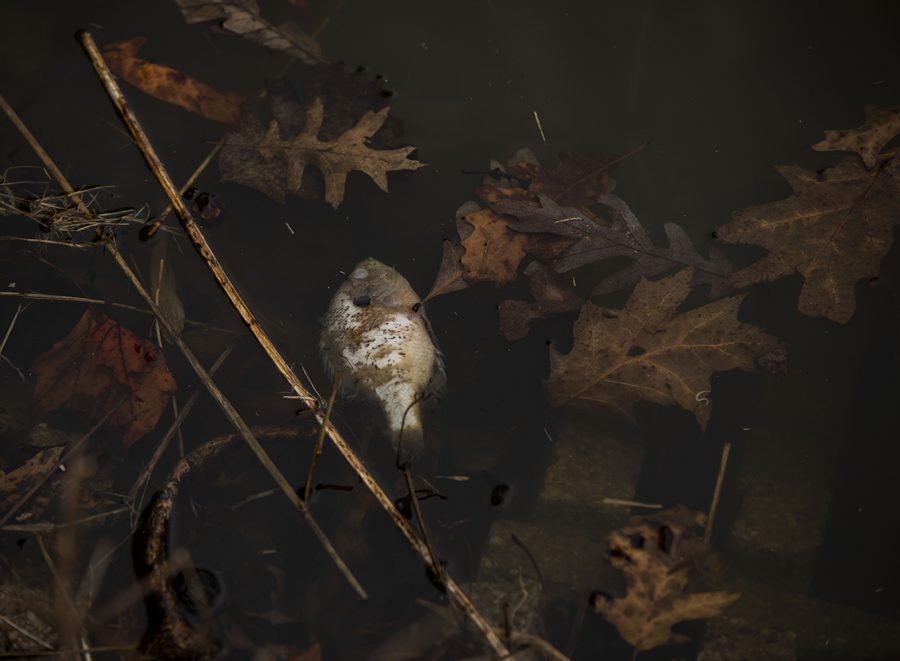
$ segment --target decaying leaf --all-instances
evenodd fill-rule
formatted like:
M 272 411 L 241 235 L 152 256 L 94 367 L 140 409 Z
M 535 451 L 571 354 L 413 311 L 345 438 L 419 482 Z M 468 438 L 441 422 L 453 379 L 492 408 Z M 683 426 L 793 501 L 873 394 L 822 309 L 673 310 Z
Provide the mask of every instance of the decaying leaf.
M 641 400 L 665 405 L 676 404 L 693 413 L 704 430 L 710 417 L 710 382 L 712 373 L 734 369 L 753 371 L 755 358 L 767 354 L 780 346 L 779 341 L 755 326 L 739 322 L 736 317 L 743 296 L 725 298 L 679 314 L 677 310 L 688 294 L 693 276 L 692 269 L 685 269 L 667 278 L 653 282 L 643 279 L 636 286 L 624 310 L 608 310 L 589 302 L 584 305 L 574 327 L 574 347 L 565 355 L 550 347 L 550 375 L 546 385 L 547 398 L 555 406 L 578 402 L 608 406 L 633 419 L 633 405 Z
M 271 49 L 287 53 L 308 64 L 318 64 L 324 62 L 317 42 L 297 27 L 291 24 L 276 27 L 261 17 L 258 3 L 254 0 L 176 0 L 185 20 L 188 24 L 210 21 L 221 21 L 221 28 Z
M 450 240 L 444 240 L 442 259 L 438 274 L 429 292 L 422 300 L 423 304 L 442 294 L 448 293 L 466 288 L 468 284 L 464 278 L 464 269 L 461 260 L 465 252 L 463 248 Z
M 164 236 L 157 241 L 151 254 L 150 273 L 150 290 L 156 304 L 166 319 L 179 336 L 183 330 L 186 317 L 184 308 L 176 289 L 174 271 L 171 261 L 168 257 L 168 238 Z
M 512 218 L 498 214 L 489 209 L 482 209 L 475 206 L 464 205 L 457 212 L 457 223 L 461 240 L 461 244 L 465 251 L 461 258 L 464 279 L 468 282 L 488 281 L 500 285 L 509 283 L 515 279 L 520 264 L 525 255 L 525 247 L 528 240 L 526 235 L 510 230 L 509 225 Z
M 527 335 L 533 324 L 542 319 L 555 315 L 573 312 L 581 308 L 584 301 L 571 287 L 566 284 L 556 275 L 539 262 L 535 262 L 525 270 L 529 275 L 529 285 L 534 301 L 528 301 L 513 299 L 501 301 L 498 308 L 500 333 L 507 339 L 511 341 L 523 338 Z
M 811 316 L 820 315 L 842 324 L 851 320 L 855 310 L 855 285 L 860 279 L 878 276 L 882 259 L 893 243 L 892 226 L 900 220 L 900 159 L 894 158 L 869 171 L 856 158 L 847 158 L 820 174 L 793 166 L 781 166 L 777 169 L 793 188 L 793 195 L 785 199 L 736 212 L 730 221 L 718 230 L 718 235 L 727 242 L 756 244 L 769 249 L 769 255 L 732 275 L 732 283 L 740 288 L 764 281 L 772 281 L 794 273 L 800 273 L 805 279 L 798 303 L 798 311 Z
M 879 154 L 885 146 L 900 133 L 900 107 L 886 109 L 873 106 L 869 106 L 865 108 L 866 120 L 861 126 L 855 129 L 843 130 L 829 130 L 825 132 L 825 139 L 813 145 L 813 149 L 819 151 L 850 151 L 858 153 L 862 158 L 867 168 L 872 169 L 876 166 Z
M 4 474 L 0 475 L 0 516 L 4 515 L 11 508 L 16 505 L 23 496 L 49 473 L 55 470 L 65 448 L 60 446 L 40 450 L 19 467 Z M 52 498 L 58 495 L 59 485 L 54 483 L 35 495 L 17 515 L 17 520 L 25 520 L 40 516 L 44 512 Z
M 715 248 L 711 249 L 709 260 L 705 259 L 699 254 L 682 228 L 675 223 L 665 223 L 664 227 L 669 245 L 665 249 L 655 246 L 647 233 L 624 201 L 613 194 L 604 194 L 596 198 L 613 218 L 612 225 L 604 225 L 574 208 L 562 207 L 544 195 L 539 196 L 540 207 L 513 200 L 498 202 L 491 207 L 498 212 L 515 216 L 518 220 L 509 226 L 516 231 L 566 236 L 575 242 L 552 262 L 555 272 L 563 273 L 587 264 L 614 257 L 627 257 L 633 260 L 632 264 L 604 278 L 594 289 L 591 295 L 600 295 L 633 287 L 643 277 L 650 278 L 687 266 L 694 267 L 694 285 L 710 284 L 709 298 L 718 298 L 729 292 L 728 276 L 735 269 L 725 255 Z
M 246 118 L 239 132 L 227 135 L 220 156 L 219 162 L 223 178 L 253 187 L 282 203 L 286 195 L 298 192 L 302 185 L 306 166 L 311 163 L 321 171 L 325 179 L 325 199 L 336 209 L 343 200 L 347 175 L 354 170 L 364 171 L 384 191 L 388 190 L 387 171 L 412 170 L 424 167 L 424 163 L 406 158 L 416 147 L 378 150 L 370 148 L 365 142 L 378 131 L 387 117 L 389 108 L 365 113 L 354 127 L 332 140 L 323 140 L 318 137 L 323 122 L 324 108 L 321 99 L 317 98 L 307 110 L 305 124 L 299 133 L 285 136 L 278 120 L 273 119 L 265 132 L 256 117 Z
M 104 47 L 104 56 L 114 73 L 151 96 L 165 102 L 177 105 L 189 111 L 211 120 L 236 125 L 240 118 L 242 97 L 233 91 L 223 94 L 202 82 L 168 66 L 148 61 L 137 57 L 137 52 L 146 41 L 146 37 L 136 37 L 131 39 L 114 43 Z
M 639 652 L 665 645 L 687 643 L 689 637 L 671 632 L 672 626 L 682 621 L 710 618 L 721 614 L 725 608 L 739 598 L 740 593 L 718 592 L 687 592 L 690 570 L 699 557 L 710 549 L 702 542 L 703 514 L 680 508 L 673 508 L 653 515 L 633 518 L 622 528 L 607 535 L 610 563 L 625 574 L 627 589 L 623 596 L 614 598 L 596 591 L 591 600 L 595 610 L 616 627 L 621 636 Z
M 36 359 L 32 369 L 36 377 L 34 398 L 40 410 L 47 412 L 65 407 L 98 420 L 125 399 L 109 419 L 109 425 L 122 428 L 126 449 L 154 428 L 170 397 L 176 390 L 175 380 L 167 368 L 164 356 L 152 342 L 142 339 L 104 315 L 95 313 L 88 309 L 66 337 Z

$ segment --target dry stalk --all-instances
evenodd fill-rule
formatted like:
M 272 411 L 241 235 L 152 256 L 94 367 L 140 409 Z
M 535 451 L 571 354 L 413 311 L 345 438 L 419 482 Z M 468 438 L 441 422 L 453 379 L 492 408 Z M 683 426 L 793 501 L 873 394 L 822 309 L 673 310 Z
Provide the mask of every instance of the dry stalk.
M 723 448 L 721 457 L 719 470 L 704 532 L 704 543 L 709 544 L 711 539 L 714 520 L 716 515 L 724 480 L 726 470 L 731 448 L 731 442 L 726 442 Z
M 307 474 L 306 480 L 303 491 L 303 498 L 306 503 L 309 500 L 315 468 L 323 448 L 325 432 L 325 425 L 321 425 L 316 441 Z M 341 380 L 340 374 L 337 374 L 334 380 L 324 416 L 325 421 L 329 421 Z
M 358 457 L 331 421 L 325 419 L 324 411 L 317 407 L 317 399 L 306 389 L 272 342 L 225 272 L 182 199 L 123 94 L 89 32 L 81 31 L 80 39 L 109 96 L 149 166 L 169 198 L 188 236 L 212 273 L 218 284 L 277 369 L 287 381 L 299 398 L 312 408 L 317 408 L 315 415 L 336 447 L 424 562 L 431 564 L 431 555 L 427 546 L 396 508 L 391 499 Z M 496 654 L 506 658 L 509 653 L 500 638 L 457 583 L 447 574 L 445 586 L 448 596 L 455 601 L 484 637 Z

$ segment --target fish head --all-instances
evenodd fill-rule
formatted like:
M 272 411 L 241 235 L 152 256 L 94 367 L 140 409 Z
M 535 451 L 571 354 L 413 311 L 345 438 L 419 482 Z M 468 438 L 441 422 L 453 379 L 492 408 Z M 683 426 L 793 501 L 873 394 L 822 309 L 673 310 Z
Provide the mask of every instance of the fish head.
M 409 283 L 399 272 L 376 259 L 370 257 L 358 263 L 351 272 L 345 285 L 348 296 L 360 307 L 366 307 L 373 304 L 392 308 L 410 308 L 419 302 L 419 298 Z

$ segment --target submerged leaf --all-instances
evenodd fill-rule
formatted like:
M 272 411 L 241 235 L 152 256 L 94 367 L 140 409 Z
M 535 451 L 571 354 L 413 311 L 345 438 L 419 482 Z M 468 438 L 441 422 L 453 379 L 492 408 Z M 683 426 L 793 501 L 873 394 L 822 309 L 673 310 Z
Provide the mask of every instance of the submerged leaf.
M 755 359 L 781 346 L 778 340 L 755 326 L 739 322 L 736 317 L 743 296 L 725 298 L 679 314 L 677 310 L 689 293 L 693 274 L 691 269 L 686 269 L 655 283 L 642 278 L 622 311 L 608 310 L 589 302 L 584 305 L 574 327 L 574 347 L 565 355 L 550 347 L 550 375 L 546 385 L 547 398 L 556 406 L 577 402 L 607 406 L 632 418 L 634 403 L 645 401 L 666 405 L 676 404 L 693 413 L 704 430 L 710 417 L 710 381 L 713 373 L 734 369 L 753 371 Z
M 217 20 L 221 22 L 222 28 L 271 49 L 287 53 L 308 64 L 316 64 L 324 62 L 317 42 L 296 27 L 276 27 L 261 17 L 259 7 L 256 0 L 175 0 L 188 24 Z
M 873 106 L 869 106 L 865 108 L 866 118 L 865 123 L 856 129 L 842 130 L 829 130 L 825 132 L 826 138 L 812 146 L 815 151 L 850 151 L 858 153 L 862 158 L 866 166 L 870 169 L 876 166 L 879 154 L 884 147 L 900 133 L 900 107 L 886 109 Z
M 511 341 L 523 338 L 527 335 L 533 324 L 542 319 L 552 316 L 576 311 L 582 306 L 583 300 L 572 288 L 564 284 L 559 277 L 539 262 L 535 262 L 525 270 L 529 275 L 529 285 L 534 301 L 532 302 L 515 299 L 502 301 L 498 307 L 500 332 L 506 339 Z
M 690 568 L 710 549 L 701 541 L 704 514 L 677 507 L 651 515 L 632 518 L 622 529 L 614 531 L 607 536 L 610 563 L 625 574 L 627 590 L 623 596 L 614 598 L 596 591 L 591 600 L 595 610 L 616 627 L 621 636 L 639 652 L 665 645 L 687 643 L 689 637 L 671 632 L 671 626 L 683 621 L 715 617 L 740 597 L 740 593 L 718 592 L 687 592 Z
M 137 37 L 111 44 L 103 48 L 104 56 L 114 73 L 151 96 L 165 102 L 176 105 L 208 119 L 234 125 L 239 121 L 242 101 L 242 97 L 233 91 L 223 94 L 202 82 L 168 66 L 148 61 L 137 57 L 137 52 L 146 41 L 146 37 Z
M 466 227 L 471 226 L 471 230 L 460 229 L 461 244 L 465 251 L 461 259 L 464 279 L 468 282 L 489 281 L 500 285 L 509 283 L 515 279 L 520 264 L 525 255 L 525 249 L 528 239 L 526 235 L 512 231 L 509 227 L 511 218 L 496 213 L 489 209 L 470 210 L 467 204 L 457 212 L 458 227 L 463 222 Z
M 464 278 L 464 268 L 460 260 L 465 252 L 461 246 L 450 240 L 444 240 L 442 261 L 434 283 L 429 292 L 422 300 L 423 304 L 442 294 L 448 293 L 466 288 L 468 284 Z
M 34 398 L 39 408 L 46 412 L 65 407 L 97 420 L 119 405 L 109 419 L 109 425 L 123 428 L 123 442 L 126 449 L 154 428 L 176 386 L 175 380 L 167 368 L 164 356 L 152 342 L 142 339 L 104 315 L 98 315 L 88 309 L 68 335 L 36 359 L 32 369 L 36 377 Z
M 664 227 L 669 244 L 666 248 L 657 247 L 624 201 L 616 195 L 606 194 L 598 197 L 598 201 L 605 206 L 613 219 L 612 225 L 606 226 L 588 217 L 578 209 L 561 206 L 546 196 L 540 196 L 541 207 L 537 207 L 518 201 L 501 201 L 492 206 L 496 211 L 515 216 L 519 220 L 509 225 L 515 231 L 533 233 L 556 234 L 568 237 L 575 243 L 566 249 L 553 263 L 554 270 L 560 274 L 594 262 L 613 257 L 627 257 L 633 260 L 632 264 L 604 278 L 592 291 L 592 295 L 600 295 L 631 288 L 642 278 L 651 278 L 686 266 L 694 267 L 694 285 L 710 284 L 710 298 L 719 298 L 729 291 L 728 276 L 735 269 L 722 251 L 712 248 L 708 261 L 699 254 L 682 228 L 675 223 L 666 223 Z
M 777 169 L 793 188 L 793 195 L 783 200 L 753 207 L 734 213 L 731 221 L 718 230 L 718 235 L 727 242 L 756 244 L 768 248 L 769 254 L 751 265 L 732 274 L 732 282 L 738 288 L 796 273 L 803 275 L 804 282 L 798 303 L 798 311 L 811 316 L 820 315 L 842 324 L 851 320 L 855 310 L 855 285 L 860 279 L 878 276 L 882 259 L 888 253 L 893 241 L 892 226 L 900 220 L 900 159 L 892 158 L 873 170 L 867 170 L 856 158 L 847 158 L 820 174 L 793 166 L 781 166 Z
M 302 185 L 306 166 L 312 164 L 321 171 L 325 179 L 325 200 L 335 208 L 343 201 L 347 175 L 354 170 L 364 171 L 384 192 L 388 191 L 387 172 L 418 169 L 426 164 L 407 158 L 416 147 L 378 150 L 368 147 L 367 142 L 381 127 L 388 115 L 388 106 L 377 112 L 366 112 L 353 127 L 333 140 L 321 140 L 319 136 L 324 114 L 322 99 L 317 98 L 307 110 L 303 130 L 294 135 L 285 136 L 278 120 L 273 119 L 264 132 L 257 118 L 248 118 L 242 125 L 241 130 L 226 136 L 219 162 L 223 177 L 255 188 L 282 203 L 286 195 L 298 193 Z

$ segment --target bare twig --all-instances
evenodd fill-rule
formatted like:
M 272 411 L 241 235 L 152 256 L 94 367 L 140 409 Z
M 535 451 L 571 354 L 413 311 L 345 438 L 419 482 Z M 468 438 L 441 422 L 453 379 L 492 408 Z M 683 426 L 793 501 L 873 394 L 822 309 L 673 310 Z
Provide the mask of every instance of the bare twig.
M 303 497 L 304 501 L 308 501 L 310 494 L 315 467 L 322 452 L 326 427 L 323 423 L 319 430 L 307 474 L 305 485 L 303 491 Z M 336 374 L 325 412 L 324 418 L 325 424 L 329 420 L 333 409 L 334 403 L 339 387 L 341 378 L 340 374 Z
M 721 457 L 719 470 L 716 482 L 713 496 L 708 515 L 704 532 L 704 542 L 709 544 L 712 535 L 713 525 L 717 510 L 724 481 L 725 474 L 730 453 L 732 442 L 726 442 L 723 448 Z
M 632 500 L 611 498 L 605 497 L 601 502 L 602 504 L 609 505 L 627 507 L 632 507 L 654 509 L 660 509 L 664 507 L 662 504 L 654 503 L 646 503 Z
M 272 342 L 225 272 L 183 201 L 112 75 L 90 34 L 82 31 L 81 40 L 107 92 L 148 164 L 168 196 L 188 236 L 212 273 L 217 282 L 275 366 L 298 396 L 311 408 L 316 408 L 317 400 L 303 385 Z M 315 415 L 336 447 L 382 507 L 413 548 L 425 562 L 431 563 L 431 555 L 426 545 L 418 536 L 371 473 L 364 465 L 331 421 L 325 420 L 322 410 L 316 410 Z M 507 656 L 508 650 L 491 626 L 455 581 L 448 574 L 445 585 L 448 596 L 456 601 L 498 655 Z
M 80 525 L 120 514 L 132 510 L 128 507 L 120 507 L 115 509 L 88 516 L 75 520 L 59 523 L 42 522 L 26 524 L 10 524 L 0 527 L 0 530 L 8 532 L 20 532 L 38 534 L 44 534 L 51 533 L 63 528 Z
M 1 614 L 0 615 L 0 622 L 2 622 L 32 641 L 48 650 L 54 650 L 53 646 L 43 639 L 25 629 L 10 619 Z
M 198 166 L 181 188 L 178 193 L 183 196 L 185 192 L 189 189 L 204 171 L 221 148 L 224 143 L 224 136 L 215 145 L 205 158 Z M 171 202 L 163 211 L 157 219 L 158 222 L 163 223 L 173 209 Z

